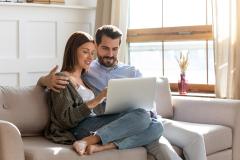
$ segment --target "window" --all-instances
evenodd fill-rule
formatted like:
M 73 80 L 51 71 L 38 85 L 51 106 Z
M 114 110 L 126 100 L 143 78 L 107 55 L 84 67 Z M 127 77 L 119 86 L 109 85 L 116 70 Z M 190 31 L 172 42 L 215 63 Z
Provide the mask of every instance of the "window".
M 179 79 L 180 71 L 176 58 L 180 56 L 180 53 L 187 50 L 189 54 L 189 65 L 186 73 L 186 77 L 188 81 L 190 91 L 197 92 L 214 92 L 215 75 L 214 72 L 214 63 L 212 33 L 211 3 L 210 0 L 137 0 L 139 1 L 130 0 L 130 8 L 129 25 L 127 37 L 127 41 L 129 42 L 129 63 L 139 68 L 144 76 L 164 76 L 168 77 L 172 90 L 177 90 L 177 83 Z

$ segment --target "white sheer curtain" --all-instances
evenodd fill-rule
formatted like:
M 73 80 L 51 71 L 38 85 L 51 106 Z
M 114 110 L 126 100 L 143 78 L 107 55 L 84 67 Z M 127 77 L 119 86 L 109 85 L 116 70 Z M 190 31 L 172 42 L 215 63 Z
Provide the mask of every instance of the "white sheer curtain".
M 96 17 L 96 22 L 95 27 L 96 29 L 101 26 L 107 24 L 111 24 L 116 26 L 120 28 L 120 29 L 123 33 L 123 37 L 122 42 L 120 49 L 120 51 L 118 57 L 120 61 L 128 63 L 128 50 L 126 40 L 128 21 L 128 12 L 129 0 L 97 0 Z
M 212 0 L 213 10 L 213 22 L 214 36 L 215 56 L 215 60 L 216 82 L 216 87 L 215 89 L 217 97 L 224 98 L 240 99 L 240 15 L 240 0 Z

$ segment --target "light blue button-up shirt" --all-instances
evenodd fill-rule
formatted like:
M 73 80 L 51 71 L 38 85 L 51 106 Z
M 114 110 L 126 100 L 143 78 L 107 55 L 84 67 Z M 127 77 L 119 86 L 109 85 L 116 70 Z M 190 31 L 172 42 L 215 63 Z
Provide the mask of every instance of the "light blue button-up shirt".
M 106 67 L 102 65 L 97 61 L 99 60 L 94 60 L 91 64 L 88 71 L 87 70 L 86 79 L 98 90 L 96 91 L 100 91 L 107 87 L 108 82 L 110 79 L 129 78 L 143 77 L 139 70 L 137 70 L 134 66 L 126 65 L 128 64 L 118 63 L 116 66 L 112 67 Z

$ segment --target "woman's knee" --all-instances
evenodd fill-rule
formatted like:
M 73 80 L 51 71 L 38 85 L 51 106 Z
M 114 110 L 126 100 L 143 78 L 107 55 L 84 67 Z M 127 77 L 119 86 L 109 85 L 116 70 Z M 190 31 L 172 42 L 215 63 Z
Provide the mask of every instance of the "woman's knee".
M 137 115 L 141 118 L 150 118 L 150 114 L 145 110 L 141 108 L 136 108 L 138 109 L 131 110 L 130 113 L 133 114 Z
M 144 129 L 148 128 L 151 122 L 151 119 L 149 114 L 146 110 L 139 108 L 137 109 L 132 110 L 127 113 L 127 116 L 130 117 L 131 120 L 129 120 L 133 122 L 131 123 L 135 123 L 137 126 L 141 126 L 142 129 Z M 125 115 L 126 117 L 126 114 Z
M 150 115 L 146 110 L 139 108 L 138 109 L 132 110 L 131 113 L 136 120 L 138 120 L 139 123 L 142 122 L 148 123 L 146 124 L 149 125 L 151 121 L 151 119 Z

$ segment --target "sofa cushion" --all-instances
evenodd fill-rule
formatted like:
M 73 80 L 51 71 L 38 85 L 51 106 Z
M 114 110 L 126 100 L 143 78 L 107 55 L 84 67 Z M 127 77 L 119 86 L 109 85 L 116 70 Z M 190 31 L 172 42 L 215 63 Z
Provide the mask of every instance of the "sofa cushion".
M 71 145 L 64 145 L 52 143 L 52 142 L 48 140 L 43 137 L 24 137 L 23 140 L 26 160 L 97 160 L 122 160 L 126 159 L 130 160 L 146 160 L 147 156 L 146 149 L 142 147 L 131 149 L 121 150 L 117 150 L 115 149 L 92 154 L 92 155 L 87 156 L 83 156 L 81 157 L 73 150 Z
M 207 160 L 233 160 L 232 155 L 233 153 L 231 149 L 227 149 L 229 150 L 223 150 L 225 151 L 218 152 L 214 154 L 212 154 L 208 156 L 207 155 Z
M 179 146 L 180 145 L 175 143 L 181 143 L 180 141 L 178 142 L 176 141 L 187 138 L 187 134 L 191 132 L 196 133 L 196 135 L 200 135 L 203 137 L 205 145 L 206 153 L 208 155 L 224 150 L 228 149 L 232 147 L 232 130 L 231 128 L 219 125 L 201 124 L 196 123 L 192 123 L 177 121 L 172 120 L 164 119 L 164 125 L 165 129 L 164 134 L 168 139 L 171 143 L 174 143 Z
M 155 100 L 156 106 L 156 110 L 158 114 L 165 118 L 172 118 L 173 116 L 173 108 L 170 89 L 169 83 L 167 78 L 162 77 L 157 79 L 156 93 Z
M 31 87 L 23 87 L 19 88 L 9 87 L 1 87 L 0 85 L 0 119 L 8 121 L 16 125 L 22 134 L 24 136 L 28 135 L 39 134 L 42 132 L 46 125 L 48 121 L 49 113 L 45 98 L 44 90 L 40 87 L 33 86 Z

